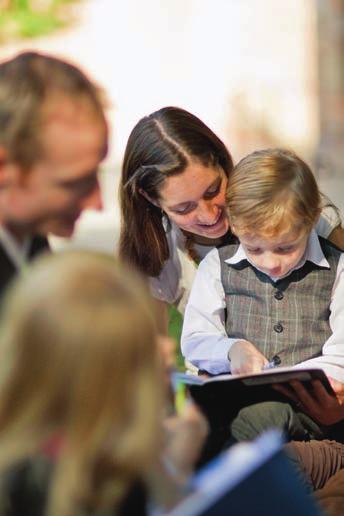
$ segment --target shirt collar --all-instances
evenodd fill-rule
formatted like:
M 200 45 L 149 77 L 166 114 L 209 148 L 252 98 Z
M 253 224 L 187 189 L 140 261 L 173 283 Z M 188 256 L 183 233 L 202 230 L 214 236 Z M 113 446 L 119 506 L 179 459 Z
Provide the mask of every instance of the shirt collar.
M 304 265 L 306 261 L 311 261 L 317 266 L 330 269 L 329 263 L 324 255 L 322 250 L 320 244 L 318 236 L 314 230 L 312 230 L 309 237 L 307 245 L 306 250 L 303 257 L 300 261 L 294 268 L 289 271 L 287 275 L 289 275 L 292 271 L 300 268 Z M 225 260 L 225 262 L 231 265 L 234 265 L 244 261 L 250 262 L 248 258 L 242 245 L 240 243 L 237 250 L 233 256 Z M 281 279 L 279 278 L 274 278 L 274 280 Z
M 6 253 L 10 259 L 17 269 L 20 269 L 24 266 L 28 259 L 30 245 L 32 240 L 31 237 L 26 237 L 20 244 L 15 238 L 4 226 L 0 226 L 0 241 Z

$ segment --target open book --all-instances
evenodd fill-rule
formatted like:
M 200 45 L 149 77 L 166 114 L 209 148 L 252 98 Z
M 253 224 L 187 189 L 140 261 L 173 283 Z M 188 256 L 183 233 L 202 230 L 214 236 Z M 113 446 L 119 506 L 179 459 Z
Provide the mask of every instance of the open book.
M 191 484 L 191 492 L 176 508 L 165 515 L 172 516 L 226 516 L 230 515 L 251 516 L 256 514 L 267 516 L 320 516 L 320 512 L 315 502 L 305 490 L 301 472 L 297 472 L 282 451 L 282 441 L 280 433 L 276 431 L 269 431 L 252 442 L 236 444 L 227 451 L 221 454 L 199 471 L 195 476 Z
M 185 384 L 194 400 L 208 417 L 212 421 L 219 423 L 224 423 L 234 417 L 240 409 L 246 406 L 265 401 L 286 401 L 285 397 L 273 389 L 273 385 L 279 383 L 287 383 L 295 379 L 305 384 L 308 389 L 312 389 L 311 380 L 319 379 L 328 391 L 334 394 L 326 376 L 322 369 L 299 369 L 292 367 L 277 367 L 253 374 L 234 375 L 228 374 L 214 376 L 207 378 L 190 374 L 180 373 L 173 373 L 172 381 L 174 385 Z

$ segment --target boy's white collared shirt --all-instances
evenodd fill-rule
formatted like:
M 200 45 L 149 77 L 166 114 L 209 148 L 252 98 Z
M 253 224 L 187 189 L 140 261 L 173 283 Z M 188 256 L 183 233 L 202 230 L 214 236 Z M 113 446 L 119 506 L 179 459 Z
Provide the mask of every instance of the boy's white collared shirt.
M 302 259 L 292 268 L 285 275 L 278 277 L 270 277 L 273 281 L 277 281 L 287 276 L 304 265 L 306 261 L 310 261 L 314 263 L 319 266 L 323 267 L 330 268 L 330 266 L 327 260 L 322 251 L 318 237 L 314 229 L 310 234 L 307 244 L 305 252 Z M 256 269 L 260 270 L 256 265 L 251 262 L 244 249 L 240 243 L 239 246 L 235 254 L 230 258 L 225 260 L 226 263 L 231 264 L 237 264 L 244 260 L 248 261 Z M 265 274 L 267 274 L 263 271 L 260 271 Z
M 181 343 L 184 356 L 195 365 L 214 374 L 230 372 L 230 364 L 227 358 L 229 349 L 237 339 L 229 338 L 226 333 L 224 316 L 225 312 L 225 296 L 221 280 L 221 267 L 218 251 L 214 248 L 201 263 L 197 272 L 185 314 Z M 328 340 L 324 343 L 322 356 L 303 362 L 294 367 L 318 367 L 323 368 L 326 374 L 344 383 L 344 254 L 342 254 L 339 261 L 330 302 L 330 312 L 329 322 L 332 334 Z M 329 268 L 329 264 L 323 253 L 316 233 L 312 231 L 308 241 L 305 253 L 302 259 L 287 275 L 294 270 L 302 267 L 307 260 L 323 267 Z M 238 249 L 234 255 L 225 262 L 234 264 L 247 259 L 244 249 L 239 245 Z

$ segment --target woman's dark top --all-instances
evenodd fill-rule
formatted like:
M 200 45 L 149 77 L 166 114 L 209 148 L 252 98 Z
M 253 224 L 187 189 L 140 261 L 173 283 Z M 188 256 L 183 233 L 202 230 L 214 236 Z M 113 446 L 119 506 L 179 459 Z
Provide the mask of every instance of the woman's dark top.
M 46 506 L 50 480 L 53 468 L 53 464 L 51 460 L 44 456 L 40 456 L 32 460 L 23 462 L 14 467 L 0 478 L 0 516 L 44 516 Z M 118 511 L 95 511 L 86 510 L 81 508 L 75 516 L 112 516 L 115 514 L 121 516 L 146 516 L 147 497 L 145 488 L 142 482 L 138 481 L 133 485 L 128 494 L 122 502 Z

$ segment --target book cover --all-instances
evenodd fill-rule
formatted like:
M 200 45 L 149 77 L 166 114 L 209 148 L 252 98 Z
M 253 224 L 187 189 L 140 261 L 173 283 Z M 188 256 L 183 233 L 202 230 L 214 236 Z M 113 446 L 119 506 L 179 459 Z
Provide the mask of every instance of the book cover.
M 268 431 L 251 443 L 241 443 L 234 446 L 216 458 L 195 475 L 192 484 L 192 492 L 167 516 L 260 516 L 320 516 L 321 512 L 312 496 L 308 494 L 303 484 L 301 473 L 296 471 L 282 450 L 283 442 L 278 431 Z
M 233 418 L 242 407 L 265 401 L 287 401 L 284 396 L 273 389 L 273 385 L 279 383 L 287 383 L 295 379 L 305 384 L 307 389 L 311 389 L 311 381 L 316 379 L 320 380 L 328 391 L 333 392 L 326 376 L 322 369 L 300 369 L 289 367 L 278 367 L 253 374 L 233 375 L 229 374 L 206 377 L 174 372 L 172 379 L 174 386 L 185 384 L 192 397 L 206 415 L 210 421 L 216 424 L 225 424 Z

